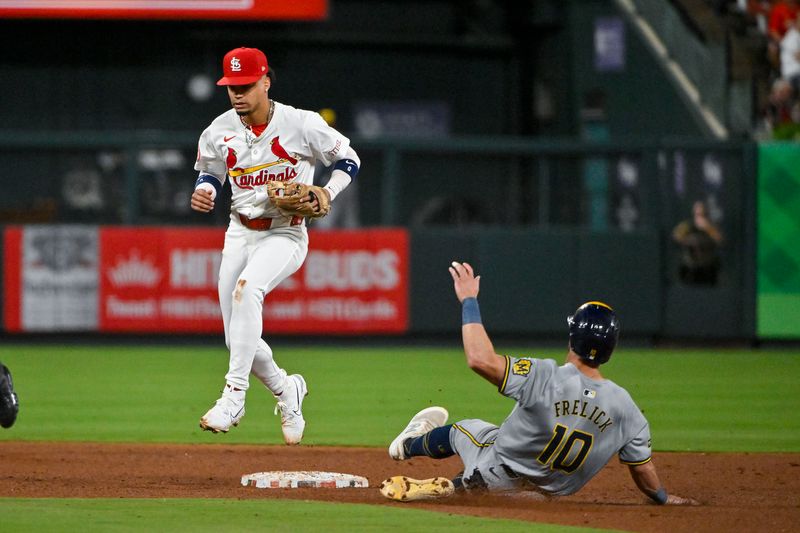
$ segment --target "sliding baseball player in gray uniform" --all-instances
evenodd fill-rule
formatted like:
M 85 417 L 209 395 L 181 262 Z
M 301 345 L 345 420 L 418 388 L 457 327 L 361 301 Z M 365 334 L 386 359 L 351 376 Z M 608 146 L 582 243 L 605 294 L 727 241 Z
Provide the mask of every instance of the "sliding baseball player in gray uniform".
M 464 473 L 452 481 L 445 478 L 416 480 L 399 475 L 382 482 L 381 493 L 392 500 L 408 501 L 446 496 L 461 488 L 468 490 L 485 489 L 498 492 L 535 491 L 548 496 L 568 495 L 576 492 L 601 470 L 615 454 L 628 466 L 633 479 L 640 490 L 658 504 L 690 504 L 693 500 L 667 494 L 659 479 L 652 461 L 649 424 L 626 390 L 601 375 L 598 367 L 609 359 L 618 339 L 619 322 L 613 309 L 605 303 L 595 301 L 583 303 L 569 319 L 569 349 L 565 364 L 560 366 L 552 360 L 497 355 L 481 321 L 477 299 L 480 277 L 475 277 L 470 264 L 454 262 L 450 268 L 457 297 L 462 303 L 462 335 L 468 366 L 498 388 L 499 392 L 517 402 L 511 413 L 500 426 L 476 419 L 468 419 L 446 426 L 448 414 L 443 407 L 431 407 L 419 412 L 388 448 L 390 456 L 398 461 L 417 456 L 442 458 L 458 454 L 464 465 Z

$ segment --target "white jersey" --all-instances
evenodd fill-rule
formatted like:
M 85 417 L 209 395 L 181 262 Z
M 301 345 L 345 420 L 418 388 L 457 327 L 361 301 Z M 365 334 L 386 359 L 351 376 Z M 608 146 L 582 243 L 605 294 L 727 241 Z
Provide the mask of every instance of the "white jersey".
M 326 167 L 343 158 L 350 145 L 349 139 L 327 124 L 318 113 L 300 109 L 272 101 L 275 107 L 273 115 L 265 130 L 258 136 L 245 126 L 234 108 L 218 116 L 201 135 L 198 145 L 198 155 L 194 168 L 201 173 L 213 175 L 223 183 L 230 177 L 232 196 L 232 211 L 250 218 L 282 217 L 281 213 L 268 199 L 266 185 L 268 181 L 286 181 L 312 185 L 315 165 L 318 160 Z

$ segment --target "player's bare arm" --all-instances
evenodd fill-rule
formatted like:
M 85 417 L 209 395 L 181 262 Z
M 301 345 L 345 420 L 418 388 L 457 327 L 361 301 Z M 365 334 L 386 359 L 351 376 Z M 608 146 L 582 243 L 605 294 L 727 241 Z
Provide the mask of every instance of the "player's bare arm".
M 194 191 L 191 197 L 191 208 L 196 211 L 207 213 L 213 210 L 214 206 L 213 194 L 208 190 L 200 188 Z
M 481 323 L 477 303 L 477 297 L 479 292 L 480 276 L 475 276 L 471 265 L 454 261 L 449 268 L 450 274 L 453 279 L 456 296 L 462 304 L 462 314 L 463 318 L 462 333 L 463 344 L 468 366 L 484 378 L 499 387 L 505 373 L 506 359 L 496 353 L 485 329 Z
M 672 494 L 667 494 L 666 490 L 661 483 L 657 474 L 656 468 L 652 461 L 639 465 L 630 465 L 629 470 L 634 481 L 639 489 L 646 495 L 658 503 L 670 505 L 698 505 L 697 501 Z

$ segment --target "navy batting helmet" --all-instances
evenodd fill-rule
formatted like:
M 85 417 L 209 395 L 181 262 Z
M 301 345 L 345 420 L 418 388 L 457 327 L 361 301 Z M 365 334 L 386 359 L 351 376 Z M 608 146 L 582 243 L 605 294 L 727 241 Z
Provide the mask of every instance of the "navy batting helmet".
M 618 340 L 619 332 L 619 321 L 613 309 L 605 303 L 597 301 L 591 301 L 580 306 L 573 315 L 568 317 L 570 348 L 585 361 L 599 364 L 603 364 L 609 360 Z

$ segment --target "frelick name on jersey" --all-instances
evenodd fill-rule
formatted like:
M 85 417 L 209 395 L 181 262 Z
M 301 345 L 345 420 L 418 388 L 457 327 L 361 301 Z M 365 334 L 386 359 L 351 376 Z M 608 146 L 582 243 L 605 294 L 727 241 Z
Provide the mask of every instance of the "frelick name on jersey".
M 589 419 L 594 423 L 598 425 L 598 429 L 602 432 L 613 423 L 612 419 L 598 405 L 590 405 L 588 402 L 580 400 L 563 400 L 554 403 L 555 418 L 571 415 Z

